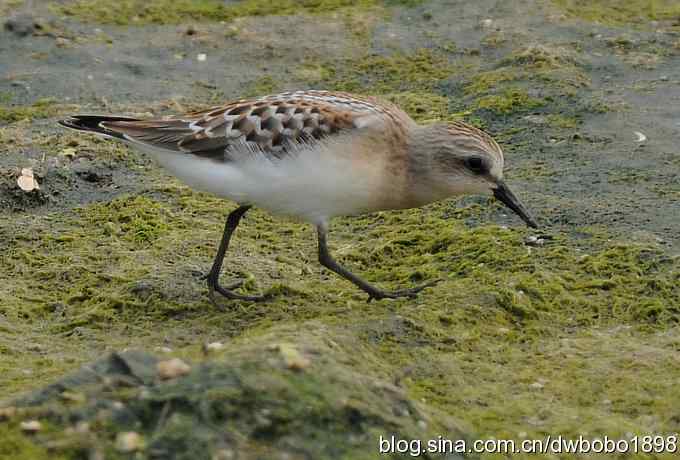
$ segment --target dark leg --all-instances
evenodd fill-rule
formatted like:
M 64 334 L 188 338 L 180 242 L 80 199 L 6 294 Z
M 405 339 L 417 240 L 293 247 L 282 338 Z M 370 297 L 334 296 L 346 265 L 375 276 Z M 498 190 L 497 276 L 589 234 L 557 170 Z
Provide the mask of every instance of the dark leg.
M 414 298 L 421 290 L 434 285 L 441 280 L 435 280 L 413 288 L 390 292 L 379 289 L 349 271 L 340 265 L 331 255 L 328 249 L 327 242 L 327 229 L 325 225 L 317 225 L 318 240 L 319 262 L 324 266 L 351 282 L 364 291 L 369 294 L 369 300 L 376 299 L 407 297 Z
M 219 283 L 219 277 L 225 254 L 228 248 L 231 237 L 243 216 L 251 208 L 250 204 L 245 206 L 241 206 L 231 212 L 227 218 L 222 239 L 211 269 L 207 277 L 210 298 L 214 301 L 214 292 L 217 292 L 229 299 L 252 301 L 259 301 L 267 299 L 267 296 L 251 296 L 243 295 L 233 292 L 232 289 L 238 288 L 242 283 L 241 281 L 223 288 Z

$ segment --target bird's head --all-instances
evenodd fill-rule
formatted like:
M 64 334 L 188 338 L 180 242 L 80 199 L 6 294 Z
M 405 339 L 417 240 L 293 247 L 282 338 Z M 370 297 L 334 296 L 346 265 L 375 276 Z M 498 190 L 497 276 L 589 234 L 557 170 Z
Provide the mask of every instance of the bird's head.
M 504 158 L 501 148 L 489 135 L 474 127 L 461 122 L 451 122 L 451 123 L 423 126 L 416 139 L 420 152 L 427 151 L 428 174 L 432 186 L 437 189 L 437 193 L 446 196 L 469 194 L 491 194 L 522 218 L 528 226 L 537 227 L 538 225 L 529 212 L 503 181 Z

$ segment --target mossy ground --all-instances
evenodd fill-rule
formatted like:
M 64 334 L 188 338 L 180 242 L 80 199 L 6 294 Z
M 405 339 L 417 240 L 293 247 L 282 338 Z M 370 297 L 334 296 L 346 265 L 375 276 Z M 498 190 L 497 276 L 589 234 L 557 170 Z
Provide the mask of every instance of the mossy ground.
M 634 0 L 622 2 L 617 0 L 553 0 L 553 2 L 573 17 L 605 24 L 615 25 L 648 24 L 650 20 L 675 20 L 680 14 L 680 6 L 675 0 Z
M 108 5 L 98 0 L 78 0 L 64 5 L 55 6 L 55 11 L 85 21 L 97 23 L 123 25 L 168 24 L 175 24 L 191 21 L 231 21 L 240 17 L 275 15 L 287 15 L 305 13 L 326 13 L 342 10 L 374 8 L 385 5 L 397 5 L 407 3 L 414 5 L 421 2 L 412 0 L 383 0 L 286 0 L 275 2 L 267 0 L 247 0 L 229 4 L 215 0 L 182 0 L 178 1 L 160 0 L 145 1 L 135 0 L 124 0 Z
M 372 49 L 370 40 L 347 42 L 362 48 L 345 55 L 295 61 L 287 73 L 265 72 L 235 97 L 295 85 L 377 94 L 396 102 L 421 122 L 461 118 L 487 128 L 500 139 L 508 155 L 507 179 L 545 225 L 538 233 L 524 227 L 489 198 L 453 200 L 407 211 L 341 218 L 332 223 L 330 244 L 339 260 L 374 283 L 389 288 L 442 279 L 415 299 L 366 303 L 365 296 L 348 283 L 319 267 L 312 227 L 257 211 L 249 212 L 236 234 L 225 262 L 224 279 L 246 278 L 245 292 L 270 291 L 278 294 L 269 303 L 223 302 L 217 307 L 208 300 L 202 275 L 208 270 L 227 214 L 235 205 L 204 194 L 193 192 L 162 173 L 140 155 L 110 142 L 57 131 L 39 118 L 56 112 L 3 120 L 0 127 L 3 166 L 31 160 L 37 170 L 51 164 L 39 178 L 46 198 L 23 203 L 0 219 L 0 382 L 7 398 L 41 386 L 112 349 L 139 348 L 153 351 L 160 346 L 196 365 L 232 365 L 244 378 L 266 381 L 259 387 L 253 384 L 250 392 L 214 395 L 242 423 L 253 412 L 234 403 L 239 400 L 268 410 L 273 407 L 280 428 L 250 445 L 262 448 L 304 427 L 298 421 L 309 413 L 295 402 L 309 402 L 316 425 L 347 429 L 319 400 L 350 388 L 370 400 L 370 386 L 337 385 L 349 374 L 394 383 L 409 401 L 416 401 L 433 420 L 432 434 L 447 430 L 443 413 L 468 425 L 475 438 L 538 438 L 558 434 L 572 438 L 677 432 L 680 259 L 652 233 L 663 225 L 650 225 L 638 215 L 653 196 L 653 204 L 668 210 L 673 199 L 673 169 L 679 167 L 671 147 L 663 146 L 665 176 L 656 170 L 637 174 L 639 152 L 656 153 L 651 146 L 616 158 L 617 153 L 629 147 L 587 129 L 626 113 L 597 86 L 600 78 L 578 45 L 544 42 L 541 46 L 525 39 L 485 47 L 480 34 L 480 49 L 435 45 L 381 52 Z M 75 458 L 83 452 L 66 430 L 73 422 L 46 413 L 47 431 L 34 439 L 20 433 L 19 422 L 28 414 L 0 423 L 0 453 L 14 458 Z M 248 361 L 261 355 L 270 356 L 268 345 L 289 342 L 296 350 L 311 347 L 312 366 L 302 373 L 281 372 L 277 365 L 269 376 L 266 365 Z M 153 438 L 159 407 L 140 402 L 137 391 L 115 393 L 124 402 L 146 411 L 146 407 L 155 407 L 147 423 L 134 428 Z M 174 417 L 165 435 L 185 452 L 181 432 L 195 421 Z M 108 449 L 121 425 L 100 424 L 92 427 Z M 389 426 L 388 407 L 366 403 L 361 413 L 379 412 L 370 421 Z M 161 111 L 156 101 L 116 107 L 129 114 Z M 569 193 L 583 186 L 572 177 L 598 176 L 589 186 L 597 188 L 605 175 L 607 188 Z M 204 355 L 201 344 L 218 340 L 227 344 L 223 355 Z M 369 449 L 328 458 L 373 458 Z M 629 211 L 635 232 L 612 209 Z M 272 398 L 257 406 L 253 387 Z M 607 169 L 607 161 L 630 162 L 628 168 Z M 436 30 L 436 13 L 419 25 Z M 609 66 L 629 66 L 615 56 Z M 604 42 L 597 52 L 616 51 Z M 197 103 L 214 103 L 211 94 Z M 88 166 L 81 175 L 75 172 L 84 162 Z

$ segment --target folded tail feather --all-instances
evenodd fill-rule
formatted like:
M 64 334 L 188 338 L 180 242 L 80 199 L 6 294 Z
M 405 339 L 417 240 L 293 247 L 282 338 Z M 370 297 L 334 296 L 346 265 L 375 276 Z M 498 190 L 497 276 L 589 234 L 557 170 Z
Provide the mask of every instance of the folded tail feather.
M 112 130 L 102 126 L 102 123 L 109 122 L 128 121 L 126 122 L 139 121 L 138 119 L 120 116 L 96 115 L 75 115 L 65 119 L 59 120 L 58 123 L 65 127 L 76 130 L 90 132 L 118 139 L 125 140 L 124 134 Z
M 130 142 L 144 144 L 157 148 L 175 151 L 180 151 L 180 142 L 190 135 L 194 133 L 187 121 L 181 120 L 142 120 L 130 117 L 101 115 L 75 115 L 59 121 L 59 124 L 72 129 L 94 133 L 108 137 Z

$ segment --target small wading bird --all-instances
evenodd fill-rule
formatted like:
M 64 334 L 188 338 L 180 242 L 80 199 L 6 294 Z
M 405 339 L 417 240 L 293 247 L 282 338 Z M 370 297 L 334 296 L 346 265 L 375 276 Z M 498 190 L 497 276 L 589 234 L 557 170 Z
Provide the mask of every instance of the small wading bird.
M 320 263 L 368 293 L 370 299 L 411 297 L 434 282 L 413 288 L 390 292 L 375 287 L 342 266 L 331 256 L 327 244 L 328 222 L 331 217 L 417 207 L 455 195 L 490 193 L 516 213 L 530 226 L 537 227 L 536 222 L 503 181 L 503 153 L 498 144 L 486 133 L 461 121 L 420 126 L 396 106 L 376 99 L 337 92 L 309 90 L 285 93 L 235 101 L 203 111 L 160 119 L 144 120 L 120 116 L 76 115 L 59 122 L 63 126 L 121 140 L 149 154 L 168 171 L 193 188 L 235 201 L 240 205 L 228 215 L 221 242 L 207 279 L 211 297 L 217 292 L 228 298 L 251 301 L 264 300 L 266 296 L 242 295 L 234 291 L 241 283 L 225 287 L 219 284 L 219 275 L 230 239 L 240 220 L 254 204 L 275 213 L 295 216 L 315 225 L 318 233 L 318 254 Z

